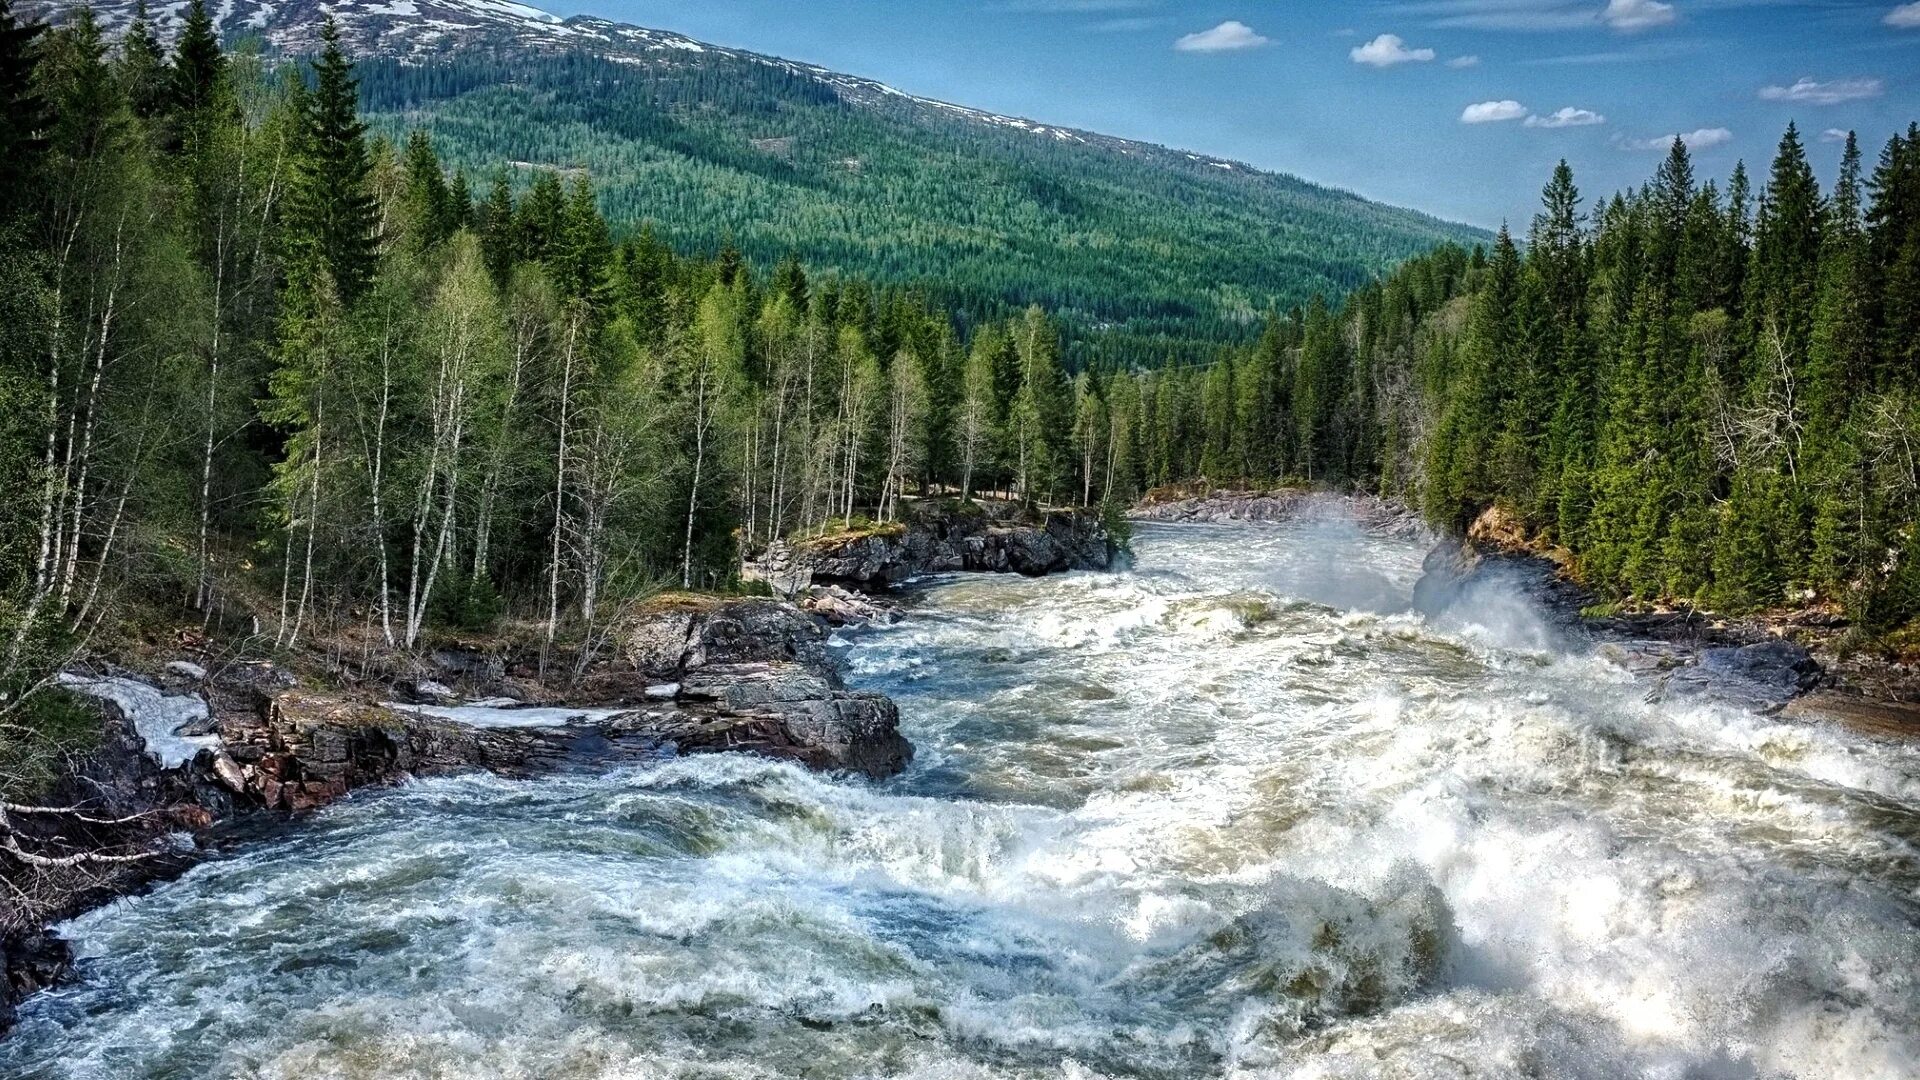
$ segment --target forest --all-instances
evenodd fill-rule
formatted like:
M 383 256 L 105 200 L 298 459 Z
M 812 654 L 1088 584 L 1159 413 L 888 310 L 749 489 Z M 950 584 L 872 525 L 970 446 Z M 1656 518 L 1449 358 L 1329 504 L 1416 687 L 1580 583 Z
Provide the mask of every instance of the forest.
M 594 178 L 602 210 L 614 223 L 652 221 L 662 240 L 679 250 L 712 252 L 730 241 L 761 267 L 796 252 L 816 273 L 919 287 L 966 332 L 1039 303 L 1067 332 L 1068 364 L 1205 362 L 1216 347 L 1257 338 L 1265 310 L 1303 305 L 1313 294 L 1342 295 L 1445 240 L 1471 244 L 1486 234 L 1297 180 L 1142 144 L 1034 133 L 883 94 L 852 104 L 814 76 L 752 58 L 669 49 L 640 56 L 463 52 L 429 62 L 370 56 L 360 64 L 362 101 L 371 129 L 397 142 L 424 125 L 447 164 L 487 177 L 507 163 L 522 183 L 540 169 L 584 170 Z
M 1920 613 L 1920 208 L 1920 127 L 1889 140 L 1869 173 L 1850 134 L 1832 190 L 1821 191 L 1797 130 L 1789 126 L 1758 192 L 1741 165 L 1721 184 L 1700 180 L 1680 140 L 1645 186 L 1600 201 L 1589 212 L 1564 161 L 1547 184 L 1523 248 L 1503 229 L 1490 250 L 1444 247 L 1351 294 L 1337 312 L 1320 302 L 1271 321 L 1262 343 L 1208 366 L 1115 377 L 1102 390 L 1120 446 L 1114 466 L 1120 491 L 1201 476 L 1220 482 L 1283 479 L 1376 491 L 1420 508 L 1437 526 L 1461 528 L 1486 506 L 1501 505 L 1541 540 L 1569 551 L 1585 584 L 1620 603 L 1690 604 L 1738 613 L 1785 605 L 1826 605 L 1872 634 L 1898 630 Z
M 1395 496 L 1453 528 L 1497 504 L 1573 555 L 1586 583 L 1620 603 L 1694 602 L 1734 611 L 1822 601 L 1880 633 L 1920 615 L 1920 559 L 1913 551 L 1920 473 L 1920 129 L 1891 140 L 1869 174 L 1851 140 L 1837 184 L 1823 193 L 1791 128 L 1757 193 L 1745 173 L 1700 182 L 1681 142 L 1646 186 L 1587 207 L 1562 164 L 1522 245 L 1504 231 L 1489 248 L 1444 245 L 1344 295 L 1270 310 L 1258 340 L 1201 362 L 1146 368 L 1125 348 L 1104 356 L 1038 305 L 988 320 L 955 309 L 935 290 L 881 285 L 739 250 L 678 251 L 647 226 L 616 229 L 586 171 L 450 171 L 426 133 L 374 134 L 353 63 L 333 35 L 311 63 L 275 65 L 223 49 L 201 0 L 171 51 L 140 22 L 112 44 L 83 7 L 54 29 L 19 20 L 0 0 L 0 477 L 10 512 L 0 518 L 0 717 L 7 785 L 25 783 L 59 745 L 58 696 L 41 693 L 67 659 L 149 610 L 180 611 L 265 653 L 347 636 L 400 651 L 509 620 L 549 642 L 592 640 L 627 603 L 666 588 L 736 590 L 741 555 L 784 536 L 895 518 L 906 496 L 999 494 L 1033 503 L 1126 506 L 1156 484 L 1303 484 Z

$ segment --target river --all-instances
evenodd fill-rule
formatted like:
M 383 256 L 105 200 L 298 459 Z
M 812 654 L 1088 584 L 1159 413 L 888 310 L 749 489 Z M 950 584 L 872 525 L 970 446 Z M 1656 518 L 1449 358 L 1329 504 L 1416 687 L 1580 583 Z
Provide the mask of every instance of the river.
M 83 958 L 76 983 L 29 1000 L 17 1033 L 0 1043 L 0 1074 L 24 1077 L 1008 1078 L 1397 1077 L 1903 1078 L 1920 1076 L 1920 760 L 1916 748 L 1707 705 L 1648 705 L 1643 687 L 1587 650 L 1560 644 L 1518 597 L 1486 592 L 1433 619 L 1407 611 L 1423 548 L 1326 518 L 1282 527 L 1141 526 L 1133 570 L 1037 579 L 961 575 L 917 583 L 907 619 L 835 638 L 854 684 L 895 695 L 919 757 L 907 774 L 876 786 L 744 756 L 689 757 L 617 772 L 520 781 L 481 776 L 438 779 L 346 800 L 303 826 L 63 926 Z

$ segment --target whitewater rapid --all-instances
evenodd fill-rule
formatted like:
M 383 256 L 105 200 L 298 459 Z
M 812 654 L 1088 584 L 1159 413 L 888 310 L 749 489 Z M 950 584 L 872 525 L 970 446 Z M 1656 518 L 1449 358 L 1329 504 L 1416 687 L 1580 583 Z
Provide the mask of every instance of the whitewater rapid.
M 1432 619 L 1407 610 L 1423 548 L 1329 519 L 1276 527 L 1142 526 L 1133 570 L 1037 579 L 967 576 L 920 582 L 904 621 L 836 636 L 852 684 L 893 694 L 919 755 L 908 774 L 880 784 L 815 776 L 788 765 L 728 754 L 524 782 L 470 775 L 353 797 L 299 828 L 62 926 L 82 957 L 77 983 L 31 999 L 0 1051 L 0 1075 L 27 1077 L 993 1078 L 1395 1077 L 1920 1078 L 1920 752 L 1913 746 L 1711 705 L 1649 704 L 1631 677 L 1555 635 L 1520 598 L 1483 592 Z

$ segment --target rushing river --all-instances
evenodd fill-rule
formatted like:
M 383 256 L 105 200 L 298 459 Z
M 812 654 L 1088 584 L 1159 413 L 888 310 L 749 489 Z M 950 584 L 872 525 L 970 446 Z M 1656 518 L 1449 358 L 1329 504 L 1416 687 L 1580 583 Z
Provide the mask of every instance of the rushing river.
M 1143 526 L 1133 571 L 1048 578 L 956 577 L 921 583 L 908 619 L 835 639 L 854 684 L 894 694 L 919 755 L 908 774 L 875 786 L 743 756 L 706 756 L 609 774 L 520 782 L 480 776 L 436 780 L 348 800 L 289 833 L 65 925 L 83 959 L 78 984 L 33 999 L 0 1053 L 0 1075 L 49 1078 L 262 1077 L 788 1078 L 1607 1077 L 1893 1079 L 1920 1076 L 1920 751 L 1717 706 L 1647 705 L 1643 686 L 1584 651 L 1560 647 L 1519 599 L 1485 592 L 1435 620 L 1407 611 L 1422 547 L 1327 521 L 1283 527 Z

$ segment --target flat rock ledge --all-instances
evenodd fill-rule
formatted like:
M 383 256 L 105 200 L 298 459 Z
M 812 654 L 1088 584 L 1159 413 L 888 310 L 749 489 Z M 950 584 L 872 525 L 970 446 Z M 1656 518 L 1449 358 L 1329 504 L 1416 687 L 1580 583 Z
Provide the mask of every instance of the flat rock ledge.
M 416 777 L 479 770 L 517 777 L 651 760 L 678 753 L 747 752 L 879 779 L 901 771 L 914 749 L 899 731 L 899 710 L 887 696 L 848 689 L 828 657 L 826 620 L 781 600 L 684 597 L 635 616 L 617 630 L 615 657 L 588 670 L 560 695 L 513 673 L 526 665 L 480 649 L 446 648 L 422 657 L 430 675 L 352 691 L 303 689 L 272 665 L 242 665 L 218 674 L 163 672 L 154 682 L 170 691 L 206 692 L 212 715 L 188 735 L 218 734 L 220 743 L 177 768 L 162 769 L 117 705 L 102 701 L 105 740 L 48 794 L 48 805 L 84 807 L 89 818 L 117 823 L 95 828 L 70 819 L 16 820 L 16 828 L 30 840 L 38 829 L 65 852 L 153 850 L 143 861 L 59 868 L 0 865 L 14 891 L 0 903 L 0 1029 L 9 1027 L 18 1000 L 63 978 L 71 960 L 67 946 L 44 927 L 179 872 L 233 836 L 256 835 L 277 819 L 309 813 L 354 791 Z

